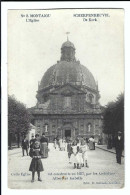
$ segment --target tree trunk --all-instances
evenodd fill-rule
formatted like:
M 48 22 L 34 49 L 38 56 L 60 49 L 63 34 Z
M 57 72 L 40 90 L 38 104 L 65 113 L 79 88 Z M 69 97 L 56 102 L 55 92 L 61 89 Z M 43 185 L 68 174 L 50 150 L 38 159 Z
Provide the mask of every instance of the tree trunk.
M 9 149 L 12 149 L 12 133 L 9 133 L 8 138 L 8 143 Z
M 18 148 L 20 148 L 20 136 L 18 132 L 18 140 L 17 138 L 18 142 Z

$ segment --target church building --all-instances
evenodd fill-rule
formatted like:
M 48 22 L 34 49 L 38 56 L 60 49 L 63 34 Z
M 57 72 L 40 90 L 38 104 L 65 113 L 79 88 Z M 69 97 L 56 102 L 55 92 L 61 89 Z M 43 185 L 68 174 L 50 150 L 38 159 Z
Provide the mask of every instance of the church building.
M 37 94 L 36 96 L 37 100 L 37 104 L 34 108 L 32 113 L 34 117 L 34 124 L 36 127 L 36 133 L 42 134 L 44 132 L 51 142 L 57 136 L 62 138 L 69 137 L 73 138 L 77 137 L 83 137 L 88 138 L 94 134 L 95 139 L 97 140 L 102 137 L 102 113 L 101 106 L 99 102 L 100 96 L 97 84 L 92 74 L 85 66 L 81 65 L 79 60 L 76 60 L 75 55 L 76 48 L 73 43 L 68 40 L 62 44 L 61 49 L 61 57 L 59 61 L 48 69 L 43 76 L 39 84 Z

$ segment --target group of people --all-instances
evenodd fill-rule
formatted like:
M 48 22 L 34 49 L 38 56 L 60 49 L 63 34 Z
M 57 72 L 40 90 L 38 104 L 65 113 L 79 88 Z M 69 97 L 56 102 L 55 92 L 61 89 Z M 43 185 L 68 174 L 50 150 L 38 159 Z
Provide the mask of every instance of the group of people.
M 65 151 L 65 148 L 67 148 L 68 155 L 69 161 L 69 163 L 73 163 L 74 167 L 74 168 L 81 169 L 81 167 L 89 167 L 88 164 L 88 157 L 87 153 L 88 147 L 91 150 L 95 150 L 95 141 L 93 136 L 92 136 L 87 140 L 86 141 L 83 137 L 79 139 L 78 136 L 75 140 L 67 139 L 55 138 L 54 141 L 54 148 L 57 149 L 58 147 L 59 151 Z
M 64 139 L 59 139 L 55 138 L 54 141 L 54 149 L 59 148 L 60 151 L 65 151 L 65 148 L 67 148 L 69 163 L 73 163 L 74 170 L 75 169 L 82 169 L 80 168 L 85 167 L 89 168 L 88 161 L 88 157 L 87 152 L 89 147 L 90 150 L 95 150 L 95 141 L 93 136 L 92 136 L 87 140 L 86 140 L 83 138 L 76 138 L 76 139 L 72 141 L 71 139 L 66 140 Z M 22 153 L 24 157 L 24 152 L 32 158 L 31 163 L 29 169 L 32 173 L 32 178 L 31 182 L 34 182 L 35 172 L 37 172 L 38 177 L 38 181 L 42 181 L 40 174 L 41 171 L 44 171 L 43 165 L 41 159 L 42 158 L 47 158 L 48 156 L 48 138 L 46 138 L 44 133 L 43 133 L 41 139 L 38 133 L 35 135 L 35 139 L 33 135 L 31 141 L 29 142 L 26 138 L 26 136 L 25 135 L 22 141 Z M 117 163 L 121 164 L 121 158 L 123 146 L 123 142 L 121 134 L 121 132 L 118 132 L 118 134 L 117 138 L 115 142 L 116 154 Z
M 59 148 L 60 151 L 65 151 L 66 145 L 66 140 L 61 138 L 59 139 L 60 138 L 55 138 L 54 141 L 54 147 L 55 149 Z
M 65 149 L 67 145 L 68 141 L 69 143 L 70 141 L 69 137 L 68 139 L 64 138 L 60 138 L 56 137 L 54 140 L 54 148 L 57 149 L 57 148 L 61 151 L 65 151 Z M 83 138 L 86 144 L 87 143 L 88 146 L 90 150 L 95 150 L 95 141 L 94 136 L 91 136 L 88 140 L 87 138 L 85 139 L 82 137 L 80 140 L 77 136 L 76 141 L 80 143 L 80 142 Z
M 79 142 L 78 140 L 74 140 L 73 143 L 70 139 L 67 145 L 67 149 L 69 161 L 69 163 L 73 163 L 74 169 L 76 168 L 78 169 L 82 169 L 80 168 L 85 167 L 89 168 L 88 163 L 88 157 L 87 152 L 88 148 L 85 140 L 83 139 Z
M 118 131 L 116 136 L 112 136 L 111 134 L 108 135 L 107 140 L 107 149 L 113 149 L 111 148 L 115 147 L 116 153 L 116 159 L 118 164 L 122 164 L 121 163 L 122 152 L 124 148 L 124 141 L 123 136 L 121 131 Z
M 29 145 L 29 141 L 26 139 L 26 135 L 22 141 L 22 147 L 23 157 L 24 155 L 24 151 L 26 150 L 27 155 L 28 155 L 32 158 L 31 163 L 29 168 L 29 171 L 33 172 L 32 173 L 32 178 L 31 182 L 34 182 L 35 172 L 37 172 L 38 177 L 38 181 L 42 181 L 41 177 L 40 176 L 40 172 L 43 171 L 44 171 L 43 165 L 41 159 L 42 158 L 47 158 L 48 156 L 48 139 L 46 138 L 44 133 L 43 132 L 41 139 L 39 135 L 40 134 L 36 134 L 34 139 L 34 137 L 33 135 L 31 141 L 30 139 L 30 143 Z M 30 146 L 30 150 L 29 150 L 29 146 Z M 28 153 L 28 149 L 29 151 Z

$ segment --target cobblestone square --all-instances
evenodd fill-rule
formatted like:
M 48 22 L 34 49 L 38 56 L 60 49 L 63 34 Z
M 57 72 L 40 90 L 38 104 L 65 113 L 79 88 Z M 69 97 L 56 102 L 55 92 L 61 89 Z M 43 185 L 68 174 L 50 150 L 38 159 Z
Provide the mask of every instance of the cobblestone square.
M 22 157 L 22 150 L 21 148 L 10 151 L 9 150 L 8 167 L 9 167 L 8 176 L 9 179 L 8 184 L 9 188 L 18 189 L 74 189 L 87 188 L 85 189 L 92 188 L 122 188 L 124 185 L 124 158 L 122 158 L 122 164 L 120 165 L 116 163 L 116 159 L 115 154 L 96 148 L 96 150 L 88 150 L 88 160 L 89 168 L 84 167 L 81 169 L 74 169 L 73 164 L 69 164 L 68 158 L 67 151 L 59 151 L 59 149 L 54 150 L 53 144 L 49 144 L 49 157 L 46 159 L 42 159 L 44 170 L 41 174 L 42 182 L 37 181 L 37 175 L 35 175 L 35 182 L 31 184 L 31 172 L 29 172 L 29 168 L 31 160 L 31 157 L 27 156 Z

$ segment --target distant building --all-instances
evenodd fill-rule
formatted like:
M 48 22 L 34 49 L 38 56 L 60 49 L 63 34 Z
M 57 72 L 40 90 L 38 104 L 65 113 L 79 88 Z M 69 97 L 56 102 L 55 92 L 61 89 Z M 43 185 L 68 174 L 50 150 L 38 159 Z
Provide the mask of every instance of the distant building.
M 75 45 L 68 40 L 62 44 L 61 51 L 61 56 L 60 60 L 54 65 L 49 68 L 44 75 L 38 87 L 37 96 L 37 104 L 34 108 L 32 113 L 34 117 L 34 124 L 37 128 L 36 132 L 40 134 L 44 132 L 49 139 L 52 140 L 57 136 L 62 137 L 71 137 L 73 138 L 78 136 L 80 137 L 82 136 L 87 138 L 94 135 L 97 140 L 102 136 L 102 114 L 101 107 L 99 101 L 100 96 L 99 92 L 98 87 L 92 74 L 86 67 L 80 64 L 80 61 L 77 61 L 75 57 Z

